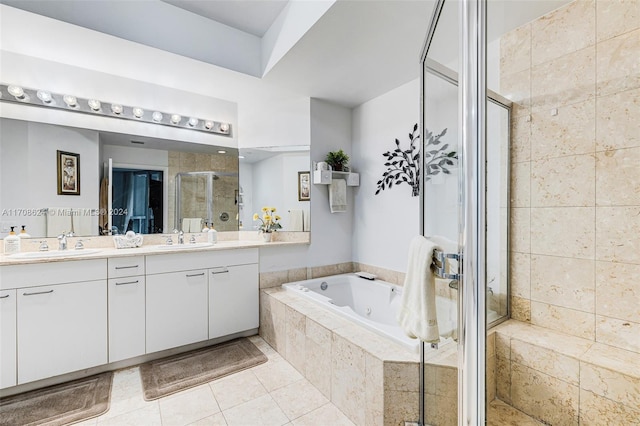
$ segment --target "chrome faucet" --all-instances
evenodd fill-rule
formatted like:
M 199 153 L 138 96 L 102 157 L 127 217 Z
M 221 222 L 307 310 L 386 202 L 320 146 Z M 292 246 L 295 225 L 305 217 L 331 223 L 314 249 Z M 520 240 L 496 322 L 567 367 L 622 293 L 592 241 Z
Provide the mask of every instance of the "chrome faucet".
M 63 234 L 58 235 L 59 246 L 58 250 L 67 250 L 67 236 L 65 233 L 61 233 Z
M 184 244 L 184 233 L 181 229 L 178 233 L 178 244 Z

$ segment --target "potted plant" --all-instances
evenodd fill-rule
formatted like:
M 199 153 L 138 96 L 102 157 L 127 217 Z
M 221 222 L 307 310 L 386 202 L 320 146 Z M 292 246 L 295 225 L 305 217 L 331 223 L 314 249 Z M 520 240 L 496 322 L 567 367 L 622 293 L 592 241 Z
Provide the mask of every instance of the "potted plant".
M 259 220 L 261 223 L 257 227 L 259 232 L 263 234 L 264 241 L 266 242 L 271 241 L 271 234 L 279 229 L 283 229 L 279 221 L 281 218 L 280 216 L 273 214 L 277 211 L 275 207 L 263 207 L 262 210 L 263 214 L 261 218 L 257 212 L 253 216 L 253 221 Z
M 329 152 L 326 157 L 325 161 L 331 166 L 332 170 L 337 171 L 343 171 L 348 163 L 349 161 L 349 156 L 341 149 L 334 152 Z

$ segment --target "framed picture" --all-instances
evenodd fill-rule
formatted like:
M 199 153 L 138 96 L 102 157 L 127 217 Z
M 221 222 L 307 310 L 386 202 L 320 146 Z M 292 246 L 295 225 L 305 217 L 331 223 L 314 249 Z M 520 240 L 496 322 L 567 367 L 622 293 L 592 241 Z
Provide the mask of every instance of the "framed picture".
M 310 201 L 310 171 L 302 171 L 298 173 L 298 201 Z
M 80 195 L 80 155 L 75 153 L 66 152 L 58 150 L 57 153 L 57 191 L 58 195 Z

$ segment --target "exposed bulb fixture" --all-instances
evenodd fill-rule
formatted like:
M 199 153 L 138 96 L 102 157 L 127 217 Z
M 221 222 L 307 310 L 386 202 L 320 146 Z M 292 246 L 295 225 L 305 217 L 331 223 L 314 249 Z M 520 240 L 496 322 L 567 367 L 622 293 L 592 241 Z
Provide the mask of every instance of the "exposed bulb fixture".
M 64 95 L 63 98 L 64 101 L 68 107 L 73 108 L 77 106 L 77 99 L 75 96 L 71 95 Z
M 138 107 L 134 107 L 132 111 L 135 118 L 140 118 L 144 115 L 144 111 L 142 108 Z
M 111 106 L 111 110 L 114 114 L 119 115 L 123 112 L 123 109 L 122 105 L 116 104 L 112 104 Z
M 198 124 L 199 120 L 197 118 L 193 117 L 191 117 L 188 121 L 188 125 L 192 127 L 194 127 Z
M 226 150 L 218 150 L 217 153 L 220 154 L 226 154 Z
M 20 100 L 25 99 L 25 96 L 23 88 L 19 86 L 11 85 L 9 85 L 7 91 L 8 89 L 9 94 Z
M 171 123 L 175 125 L 179 123 L 180 122 L 182 118 L 181 116 L 177 114 L 172 114 L 170 118 Z
M 41 90 L 38 90 L 37 92 L 37 96 L 43 103 L 47 104 L 51 103 L 52 99 L 52 96 L 50 92 Z
M 152 118 L 154 122 L 161 122 L 163 118 L 163 114 L 157 111 L 156 111 L 152 114 Z
M 227 132 L 229 129 L 229 124 L 227 123 L 222 123 L 220 126 L 220 130 L 223 132 Z
M 242 155 L 239 155 L 238 157 L 239 159 L 243 159 L 246 157 Z
M 204 122 L 204 125 L 205 129 L 210 130 L 213 128 L 214 123 L 212 121 L 208 120 Z
M 101 102 L 95 99 L 90 99 L 88 102 L 89 107 L 94 111 L 99 111 L 101 107 Z

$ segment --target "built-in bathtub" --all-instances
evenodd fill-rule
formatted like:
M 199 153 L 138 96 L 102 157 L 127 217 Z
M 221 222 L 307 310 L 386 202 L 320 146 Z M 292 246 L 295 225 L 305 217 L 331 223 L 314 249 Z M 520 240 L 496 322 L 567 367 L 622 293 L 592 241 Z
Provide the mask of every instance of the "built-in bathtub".
M 362 278 L 355 274 L 343 274 L 285 284 L 281 286 L 288 291 L 294 292 L 322 305 L 331 310 L 383 336 L 387 337 L 413 351 L 418 351 L 419 341 L 406 336 L 404 332 L 398 324 L 396 318 L 401 303 L 402 287 L 380 280 L 370 280 Z M 455 301 L 442 297 L 436 297 L 438 323 L 442 336 L 456 329 L 457 316 Z M 442 343 L 450 338 L 441 338 Z

